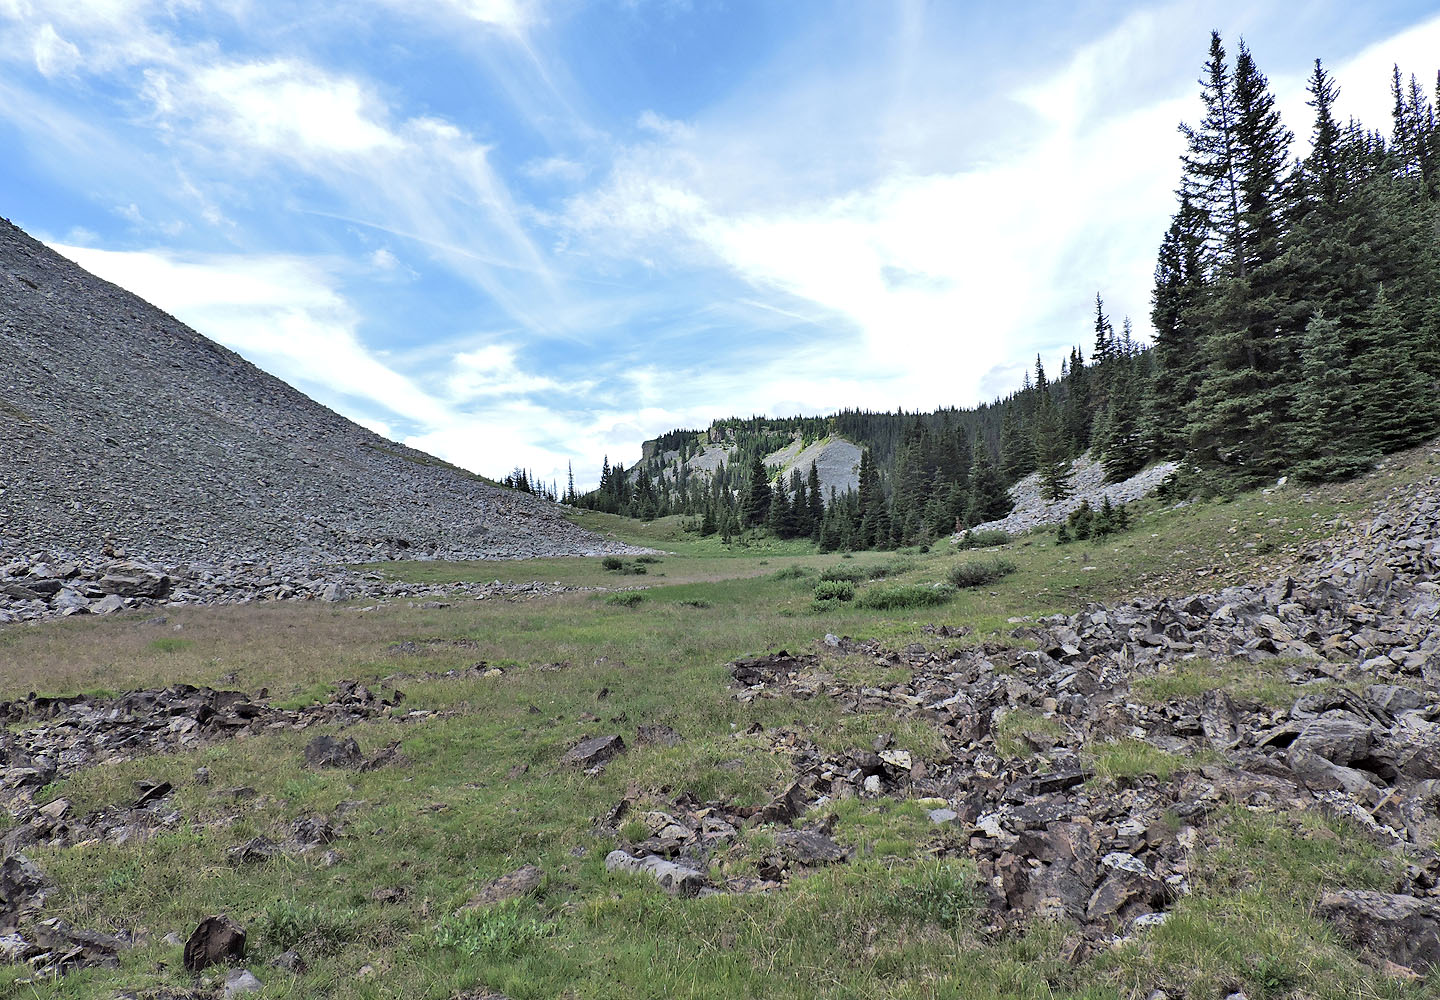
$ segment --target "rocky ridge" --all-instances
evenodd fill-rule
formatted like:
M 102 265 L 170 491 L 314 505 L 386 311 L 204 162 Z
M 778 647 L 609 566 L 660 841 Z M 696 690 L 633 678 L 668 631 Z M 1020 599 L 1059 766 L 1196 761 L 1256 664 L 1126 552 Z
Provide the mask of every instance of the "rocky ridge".
M 0 219 L 0 489 L 0 562 L 44 553 L 35 561 L 127 557 L 151 563 L 197 564 L 232 573 L 255 567 L 294 577 L 317 574 L 319 567 L 396 558 L 478 559 L 590 554 L 627 551 L 566 521 L 557 505 L 488 484 L 472 474 L 361 428 L 140 299 L 91 274 Z

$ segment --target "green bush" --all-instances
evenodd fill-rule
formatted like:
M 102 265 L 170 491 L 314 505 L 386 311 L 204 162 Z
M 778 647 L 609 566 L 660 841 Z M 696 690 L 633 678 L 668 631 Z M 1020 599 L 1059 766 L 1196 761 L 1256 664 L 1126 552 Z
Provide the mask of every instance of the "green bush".
M 978 531 L 967 530 L 956 545 L 962 549 L 987 548 L 1005 544 L 1011 541 L 1011 536 L 1008 532 L 998 529 L 989 529 Z
M 698 609 L 707 609 L 713 606 L 711 602 L 707 600 L 698 598 L 694 599 L 686 599 L 676 602 L 681 606 L 690 607 Z
M 817 601 L 838 601 L 847 602 L 853 600 L 855 596 L 855 585 L 853 581 L 847 580 L 823 580 L 815 586 L 814 597 Z
M 890 560 L 890 562 L 873 566 L 868 570 L 868 578 L 872 580 L 882 579 L 899 575 L 913 568 L 915 564 L 914 560 L 901 557 Z
M 644 599 L 643 594 L 637 591 L 629 591 L 611 595 L 604 601 L 608 605 L 622 607 L 634 607 L 641 603 Z
M 635 563 L 640 564 L 659 564 L 662 560 L 656 556 L 650 555 L 640 555 L 635 558 Z
M 528 945 L 554 933 L 555 927 L 523 912 L 518 901 L 510 901 L 489 907 L 465 911 L 446 917 L 441 921 L 434 940 L 439 947 L 458 950 L 470 956 L 516 956 Z
M 892 584 L 873 587 L 862 592 L 856 600 L 856 606 L 873 610 L 892 610 L 940 605 L 954 597 L 954 588 L 947 585 Z
M 828 567 L 820 573 L 820 581 L 825 582 L 848 582 L 852 584 L 857 584 L 865 578 L 865 574 L 861 569 L 841 567 Z
M 632 566 L 626 566 L 622 571 L 622 575 L 645 575 L 649 572 L 646 566 L 637 564 Z
M 625 560 L 618 556 L 611 555 L 601 558 L 601 564 L 602 568 L 608 571 L 622 571 L 625 565 Z
M 999 557 L 989 559 L 965 561 L 952 566 L 948 575 L 949 583 L 958 588 L 970 588 L 982 586 L 996 581 L 1015 572 L 1018 567 L 1013 561 Z
M 778 580 L 800 579 L 809 575 L 809 570 L 801 566 L 789 566 L 776 571 L 771 575 L 771 579 Z

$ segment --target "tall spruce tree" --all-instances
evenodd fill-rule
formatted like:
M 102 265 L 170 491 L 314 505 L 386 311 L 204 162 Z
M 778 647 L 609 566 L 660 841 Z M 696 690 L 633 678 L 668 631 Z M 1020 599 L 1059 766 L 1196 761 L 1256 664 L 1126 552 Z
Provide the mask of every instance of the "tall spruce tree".
M 1407 336 L 1398 311 L 1392 306 L 1386 290 L 1382 289 L 1368 317 L 1364 332 L 1365 348 L 1356 362 L 1357 380 L 1363 388 L 1362 417 L 1369 444 L 1385 454 L 1407 447 L 1436 431 L 1437 399 L 1428 388 L 1426 377 L 1415 365 L 1412 352 L 1407 349 Z
M 770 509 L 771 499 L 771 491 L 768 474 L 762 456 L 757 452 L 752 458 L 745 492 L 741 505 L 741 517 L 746 527 L 758 527 L 764 525 Z
M 1309 481 L 1326 481 L 1349 478 L 1373 466 L 1376 455 L 1369 446 L 1359 419 L 1361 414 L 1351 363 L 1344 345 L 1339 322 L 1317 313 L 1307 325 L 1303 347 L 1303 379 L 1297 398 L 1294 433 L 1295 475 Z
M 1041 495 L 1044 500 L 1053 503 L 1064 499 L 1070 495 L 1070 466 L 1065 431 L 1060 418 L 1059 409 L 1047 393 L 1041 399 L 1035 422 L 1035 436 L 1034 447 L 1040 479 Z
M 968 526 L 1005 518 L 1014 507 L 1000 473 L 991 457 L 989 448 L 977 437 L 973 447 L 974 456 L 971 480 L 970 500 L 965 519 Z

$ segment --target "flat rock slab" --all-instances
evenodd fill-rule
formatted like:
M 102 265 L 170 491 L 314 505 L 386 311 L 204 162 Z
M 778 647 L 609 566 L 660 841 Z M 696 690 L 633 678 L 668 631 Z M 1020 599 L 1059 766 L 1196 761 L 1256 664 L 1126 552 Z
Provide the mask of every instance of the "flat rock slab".
M 776 843 L 783 855 L 790 860 L 802 865 L 810 865 L 832 863 L 842 861 L 848 856 L 848 851 L 826 835 L 817 830 L 780 830 L 775 837 Z
M 1353 944 L 1378 957 L 1422 972 L 1440 965 L 1440 901 L 1366 890 L 1344 890 L 1323 894 L 1317 912 L 1334 926 L 1341 935 Z
M 516 870 L 496 878 L 485 886 L 462 907 L 462 909 L 474 909 L 531 894 L 541 886 L 544 875 L 543 871 L 534 865 L 526 865 Z
M 624 740 L 618 735 L 603 735 L 589 738 L 581 741 L 569 750 L 561 759 L 561 764 L 585 768 L 594 767 L 605 763 L 617 755 L 625 751 L 626 747 Z

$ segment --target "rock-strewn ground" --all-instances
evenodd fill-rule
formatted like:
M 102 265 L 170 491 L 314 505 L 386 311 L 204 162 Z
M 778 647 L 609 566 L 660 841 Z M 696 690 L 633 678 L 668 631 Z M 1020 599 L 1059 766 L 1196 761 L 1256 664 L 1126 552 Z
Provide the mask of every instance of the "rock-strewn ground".
M 316 567 L 389 558 L 515 558 L 596 553 L 624 550 L 565 521 L 556 505 L 487 484 L 467 472 L 379 436 L 347 420 L 128 292 L 96 278 L 8 223 L 0 225 L 0 562 L 45 553 L 30 563 L 125 557 L 163 564 L 196 564 L 198 574 L 234 575 L 250 567 L 264 567 L 256 576 L 316 576 Z
M 1207 816 L 1229 806 L 1295 814 L 1315 810 L 1342 817 L 1398 855 L 1393 892 L 1338 890 L 1321 899 L 1318 910 L 1356 944 L 1384 959 L 1424 969 L 1439 962 L 1440 912 L 1440 515 L 1439 478 L 1390 498 L 1359 534 L 1309 546 L 1287 579 L 1174 599 L 1141 599 L 1021 626 L 1015 635 L 1036 645 L 1030 652 L 990 644 L 936 652 L 919 643 L 899 653 L 827 635 L 821 654 L 776 654 L 731 664 L 739 700 L 829 697 L 855 712 L 889 712 L 938 727 L 947 755 L 928 762 L 887 738 L 847 753 L 826 755 L 800 733 L 773 730 L 774 750 L 792 755 L 797 777 L 766 809 L 739 814 L 720 803 L 669 802 L 643 816 L 651 838 L 612 860 L 613 866 L 650 872 L 674 893 L 778 888 L 793 872 L 846 857 L 823 828 L 798 829 L 802 849 L 783 837 L 761 880 L 711 887 L 703 873 L 714 850 L 746 821 L 788 823 L 839 798 L 888 795 L 929 800 L 942 851 L 977 860 L 994 930 L 1043 917 L 1075 925 L 1071 954 L 1078 959 L 1101 943 L 1163 922 L 1173 901 L 1190 891 L 1193 853 L 1207 839 Z M 907 671 L 904 682 L 869 687 L 839 680 L 825 648 Z

